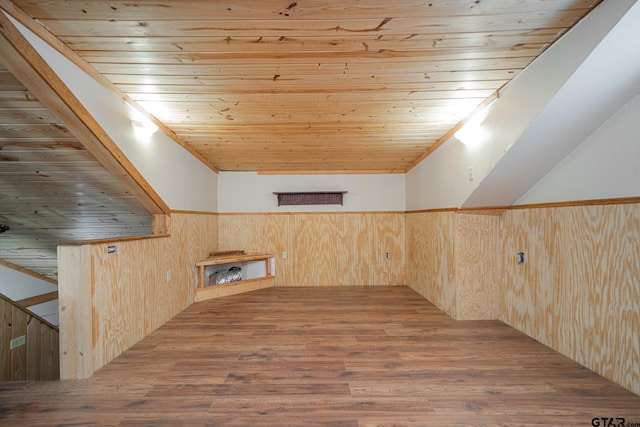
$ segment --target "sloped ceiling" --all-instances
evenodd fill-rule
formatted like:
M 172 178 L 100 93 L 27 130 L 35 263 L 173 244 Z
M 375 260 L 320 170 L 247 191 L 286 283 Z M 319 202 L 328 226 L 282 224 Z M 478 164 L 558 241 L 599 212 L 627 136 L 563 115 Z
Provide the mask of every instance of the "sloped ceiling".
M 136 100 L 217 170 L 275 172 L 405 172 L 436 147 L 472 110 L 482 104 L 600 2 L 593 0 L 542 0 L 512 1 L 499 0 L 399 1 L 261 1 L 205 2 L 198 0 L 88 2 L 84 1 L 15 0 L 9 9 L 24 22 L 34 19 L 130 98 Z
M 58 244 L 66 242 L 151 234 L 151 216 L 139 200 L 130 193 L 119 180 L 106 170 L 49 110 L 13 75 L 0 62 L 0 223 L 10 228 L 0 235 L 0 258 L 51 278 L 57 279 L 56 249 Z
M 501 88 L 601 2 L 597 0 L 463 0 L 382 2 L 341 1 L 267 2 L 258 1 L 208 2 L 197 0 L 88 2 L 83 0 L 52 2 L 48 0 L 0 0 L 1 8 L 45 38 L 116 91 L 146 108 L 168 133 L 216 170 L 298 173 L 402 173 L 408 171 L 452 135 L 471 111 L 492 99 Z M 90 156 L 84 145 L 67 133 L 65 124 L 51 115 L 20 82 L 20 78 L 2 69 L 0 150 L 0 217 L 12 230 L 0 236 L 0 257 L 55 277 L 55 246 L 64 241 L 131 235 L 149 234 L 149 217 L 143 206 Z

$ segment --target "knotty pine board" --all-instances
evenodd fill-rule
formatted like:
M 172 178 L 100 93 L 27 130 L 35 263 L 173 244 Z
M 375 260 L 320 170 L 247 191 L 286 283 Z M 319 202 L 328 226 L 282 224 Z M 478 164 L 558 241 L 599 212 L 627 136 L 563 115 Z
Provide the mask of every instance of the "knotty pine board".
M 16 307 L 4 298 L 0 298 L 0 381 L 23 381 L 54 380 L 59 379 L 59 364 L 58 331 L 52 328 L 26 312 Z M 25 334 L 25 344 L 10 351 L 10 340 L 21 336 Z

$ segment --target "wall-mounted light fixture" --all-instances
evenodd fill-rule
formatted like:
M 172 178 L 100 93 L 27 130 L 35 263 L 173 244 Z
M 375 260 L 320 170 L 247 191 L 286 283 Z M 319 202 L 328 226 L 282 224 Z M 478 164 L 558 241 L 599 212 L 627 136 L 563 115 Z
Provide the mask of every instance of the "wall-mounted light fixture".
M 136 133 L 140 133 L 142 135 L 149 136 L 154 133 L 158 130 L 158 126 L 150 119 L 145 115 L 132 107 L 131 110 L 131 123 Z
M 488 129 L 482 126 L 492 106 L 498 98 L 498 94 L 497 91 L 493 98 L 489 100 L 487 104 L 480 109 L 474 112 L 470 116 L 459 130 L 455 132 L 454 137 L 460 141 L 468 147 L 475 147 L 486 141 L 489 135 Z

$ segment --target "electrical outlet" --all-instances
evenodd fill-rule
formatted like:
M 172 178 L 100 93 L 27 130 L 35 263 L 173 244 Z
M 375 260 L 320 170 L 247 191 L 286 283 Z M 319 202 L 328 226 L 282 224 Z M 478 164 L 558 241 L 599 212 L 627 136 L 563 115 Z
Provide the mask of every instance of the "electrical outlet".
M 22 336 L 15 338 L 10 341 L 10 350 L 12 350 L 21 346 L 25 344 L 26 342 L 26 337 L 27 336 L 23 335 Z
M 282 259 L 287 259 L 288 256 L 287 251 L 282 251 L 281 255 Z
M 172 273 L 171 269 L 170 269 L 166 271 L 166 282 L 170 282 L 172 279 Z
M 468 177 L 469 181 L 474 181 L 475 177 L 474 176 L 474 169 L 473 167 L 469 167 L 468 172 Z
M 391 259 L 391 254 L 390 252 L 386 252 L 386 259 L 389 260 Z

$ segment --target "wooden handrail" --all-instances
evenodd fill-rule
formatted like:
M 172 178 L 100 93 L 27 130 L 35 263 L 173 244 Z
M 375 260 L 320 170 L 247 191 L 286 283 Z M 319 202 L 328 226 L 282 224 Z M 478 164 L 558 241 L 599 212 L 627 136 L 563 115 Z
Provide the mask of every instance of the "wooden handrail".
M 31 311 L 30 310 L 14 301 L 5 295 L 0 292 L 0 298 L 6 301 L 12 305 L 26 314 L 36 319 L 54 330 L 59 332 L 59 327 L 53 324 L 41 317 Z

